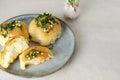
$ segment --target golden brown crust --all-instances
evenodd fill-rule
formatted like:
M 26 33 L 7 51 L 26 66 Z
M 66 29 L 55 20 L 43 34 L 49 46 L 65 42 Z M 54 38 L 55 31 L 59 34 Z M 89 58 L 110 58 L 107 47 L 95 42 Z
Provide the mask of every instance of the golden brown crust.
M 25 70 L 25 66 L 28 65 L 37 65 L 42 63 L 47 60 L 51 60 L 49 59 L 53 58 L 53 53 L 50 51 L 52 50 L 50 50 L 46 47 L 38 46 L 34 46 L 30 48 L 28 48 L 22 52 L 20 56 L 19 55 L 20 62 L 20 66 L 21 70 Z M 34 56 L 33 58 L 33 54 L 36 54 L 35 58 Z M 29 57 L 25 57 L 28 56 L 29 55 Z M 31 51 L 32 51 L 32 52 L 31 53 Z M 33 52 L 34 51 L 36 52 Z M 38 52 L 38 53 L 37 54 L 37 52 Z
M 25 23 L 21 21 L 17 21 L 19 22 L 20 25 L 21 23 L 21 28 L 17 27 L 16 27 L 11 30 L 9 30 L 7 36 L 5 38 L 4 36 L 0 34 L 0 40 L 1 38 L 0 43 L 3 47 L 5 43 L 9 40 L 18 36 L 22 36 L 25 37 L 29 42 L 29 36 L 27 28 Z M 2 24 L 3 26 L 10 23 L 11 22 L 6 22 Z M 5 30 L 2 30 L 3 33 Z M 1 26 L 0 28 L 1 30 Z
M 54 43 L 56 40 L 57 39 L 61 36 L 61 25 L 59 21 L 59 19 L 58 21 L 55 17 L 55 19 L 57 22 L 57 24 L 53 25 L 53 28 L 48 32 L 44 32 L 44 31 L 41 27 L 37 27 L 35 20 L 35 19 L 32 20 L 29 26 L 28 32 L 29 30 L 30 36 L 31 36 L 33 41 L 38 42 L 43 46 L 49 45 Z
M 6 54 L 6 49 L 7 45 L 11 45 L 9 44 L 15 40 L 15 38 L 12 39 L 7 41 L 3 47 L 1 51 L 2 51 L 0 55 L 0 63 L 2 59 L 3 61 L 3 59 Z
M 8 68 L 11 62 L 12 63 L 22 51 L 29 47 L 28 45 L 29 43 L 26 38 L 25 38 L 22 36 L 18 36 L 13 38 L 12 39 L 7 41 L 4 46 L 3 45 L 2 52 L 0 54 L 0 65 L 4 68 Z M 20 40 L 20 38 L 23 42 L 20 46 L 19 43 L 20 42 L 22 42 L 18 40 Z M 11 55 L 11 58 L 10 56 L 8 57 L 5 56 L 9 56 L 7 55 Z M 18 43 L 18 44 L 15 45 L 14 43 Z M 15 47 L 10 47 L 11 45 Z M 22 47 L 22 45 L 23 45 L 23 46 Z M 9 58 L 9 59 L 8 60 L 8 58 Z
M 1 62 L 6 54 L 6 47 L 8 46 L 18 38 L 21 36 L 15 38 L 11 38 L 13 39 L 7 41 L 3 47 L 1 51 L 2 51 L 0 55 L 0 62 Z
M 14 36 L 15 37 L 19 36 L 23 36 L 27 39 L 29 40 L 29 37 L 26 25 L 24 22 L 20 21 L 21 26 L 22 24 L 22 29 L 16 27 L 16 28 L 11 31 L 10 30 L 9 36 Z
M 28 48 L 21 53 L 20 57 L 21 61 L 25 62 L 28 61 L 26 57 L 25 56 L 29 51 L 33 49 L 38 51 L 43 52 L 43 55 L 36 56 L 38 57 L 36 58 L 43 59 L 42 62 L 44 60 L 45 61 L 50 55 L 52 59 L 53 55 L 53 53 L 46 47 L 38 46 L 34 46 L 30 48 Z

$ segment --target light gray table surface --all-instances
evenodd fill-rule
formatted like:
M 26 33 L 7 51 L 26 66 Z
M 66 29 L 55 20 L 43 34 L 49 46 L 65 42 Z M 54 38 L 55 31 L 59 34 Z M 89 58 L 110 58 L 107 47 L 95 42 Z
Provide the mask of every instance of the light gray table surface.
M 58 71 L 52 74 L 43 77 L 33 78 L 25 78 L 16 76 L 3 71 L 4 70 L 0 70 L 0 80 L 120 80 L 120 0 L 81 0 L 80 3 L 80 15 L 78 19 L 74 20 L 68 20 L 64 18 L 63 7 L 64 9 L 64 4 L 65 0 L 0 0 L 0 23 L 12 17 L 23 14 L 31 14 L 45 12 L 49 12 L 51 13 L 65 22 L 70 26 L 73 31 L 75 35 L 76 43 L 75 50 L 72 57 L 64 67 Z

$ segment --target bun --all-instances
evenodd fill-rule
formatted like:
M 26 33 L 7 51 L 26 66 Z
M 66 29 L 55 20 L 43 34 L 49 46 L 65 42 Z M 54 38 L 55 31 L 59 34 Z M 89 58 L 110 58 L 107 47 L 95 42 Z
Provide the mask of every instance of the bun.
M 29 42 L 29 37 L 28 32 L 26 26 L 26 24 L 24 22 L 20 21 L 10 21 L 12 22 L 7 22 L 3 23 L 0 27 L 0 43 L 3 47 L 4 45 L 7 41 L 12 39 L 13 38 L 17 37 L 18 36 L 24 36 Z
M 45 46 L 55 43 L 55 42 L 61 35 L 61 25 L 58 19 L 53 16 L 50 14 L 43 13 L 45 14 L 41 14 L 30 22 L 29 29 L 28 30 L 31 37 L 31 40 L 37 42 L 41 44 L 39 45 Z
M 12 39 L 7 41 L 4 46 L 0 54 L 0 65 L 4 68 L 8 68 L 10 64 L 10 63 L 14 63 L 12 62 L 17 58 L 20 53 L 29 47 L 28 43 L 29 43 L 27 39 L 26 39 L 22 36 L 18 36 L 20 37 L 16 37 Z
M 53 54 L 52 53 L 47 47 L 38 46 L 34 46 L 30 48 L 29 48 L 22 52 L 20 56 L 19 55 L 20 62 L 20 66 L 22 67 L 19 67 L 23 70 L 24 70 L 26 65 L 32 64 L 33 65 L 37 65 L 44 62 L 45 60 L 49 60 L 49 59 L 53 58 Z

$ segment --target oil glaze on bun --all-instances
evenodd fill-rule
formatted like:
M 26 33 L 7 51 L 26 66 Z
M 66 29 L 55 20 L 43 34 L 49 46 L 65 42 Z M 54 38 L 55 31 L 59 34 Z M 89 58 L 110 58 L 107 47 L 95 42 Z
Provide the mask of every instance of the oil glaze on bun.
M 29 42 L 29 37 L 28 32 L 26 26 L 26 24 L 25 23 L 21 21 L 15 21 L 17 20 L 14 21 L 6 22 L 1 25 L 0 26 L 0 43 L 3 47 L 5 43 L 9 40 L 18 36 L 22 36 L 25 37 Z
M 29 29 L 28 30 L 31 37 L 31 40 L 39 43 L 43 46 L 45 46 L 55 43 L 55 42 L 59 37 L 60 39 L 61 33 L 61 26 L 60 21 L 50 14 L 42 13 L 44 14 L 39 14 L 39 16 L 38 16 L 32 20 L 29 26 Z
M 20 63 L 20 68 L 23 70 L 25 70 L 25 66 L 28 65 L 32 65 L 30 64 L 34 65 L 37 65 L 44 62 L 45 61 L 50 59 L 53 58 L 53 53 L 50 51 L 52 50 L 50 50 L 46 47 L 38 46 L 34 46 L 30 48 L 28 48 L 22 52 L 20 56 L 19 55 Z

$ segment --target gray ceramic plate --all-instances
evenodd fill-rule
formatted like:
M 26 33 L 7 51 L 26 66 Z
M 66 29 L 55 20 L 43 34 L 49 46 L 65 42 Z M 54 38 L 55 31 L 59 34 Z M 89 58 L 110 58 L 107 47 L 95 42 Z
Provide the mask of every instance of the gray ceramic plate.
M 56 71 L 60 69 L 70 58 L 71 57 L 74 50 L 75 41 L 73 32 L 71 30 L 68 25 L 61 20 L 60 20 L 62 27 L 62 34 L 61 38 L 57 40 L 55 44 L 54 43 L 53 48 L 52 50 L 54 54 L 54 58 L 51 60 L 45 62 L 39 65 L 35 66 L 27 66 L 26 70 L 22 71 L 21 69 L 20 71 L 20 66 L 19 59 L 17 59 L 13 64 L 12 63 L 8 69 L 3 69 L 3 70 L 12 74 L 21 76 L 26 77 L 38 77 L 47 75 Z M 27 25 L 28 26 L 31 20 L 39 14 L 24 14 L 26 15 L 22 15 L 14 17 L 6 21 L 17 20 L 24 21 Z M 39 45 L 32 42 L 31 43 L 32 47 L 34 45 Z M 1 45 L 0 48 L 1 50 Z M 50 47 L 52 46 L 47 46 Z

